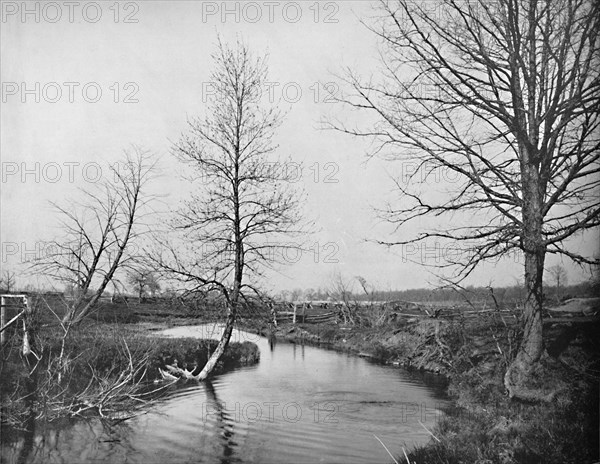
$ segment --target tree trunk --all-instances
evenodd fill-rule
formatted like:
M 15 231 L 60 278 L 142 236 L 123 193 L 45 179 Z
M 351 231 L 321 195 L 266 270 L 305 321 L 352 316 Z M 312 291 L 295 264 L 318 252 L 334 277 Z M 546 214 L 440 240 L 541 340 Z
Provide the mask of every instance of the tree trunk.
M 542 316 L 543 294 L 543 277 L 545 254 L 545 246 L 542 233 L 543 216 L 541 211 L 542 199 L 539 174 L 535 163 L 531 161 L 532 156 L 524 155 L 522 165 L 522 177 L 523 199 L 522 218 L 523 222 L 522 243 L 525 259 L 525 276 L 526 298 L 523 310 L 523 337 L 517 355 L 508 368 L 504 378 L 504 383 L 509 393 L 510 398 L 514 397 L 529 400 L 542 399 L 536 393 L 525 386 L 531 375 L 533 369 L 541 357 L 543 350 L 543 331 Z
M 78 325 L 94 308 L 119 267 L 120 262 L 132 232 L 137 202 L 137 192 L 133 207 L 129 214 L 126 232 L 118 248 L 117 254 L 108 271 L 105 275 L 99 287 L 94 294 L 89 302 L 84 307 L 82 303 L 91 283 L 91 275 L 87 283 L 83 286 L 81 295 L 69 309 L 62 320 L 63 324 L 72 325 Z
M 95 307 L 101 296 L 104 290 L 105 286 L 104 284 L 99 291 L 95 293 L 87 304 L 83 300 L 84 296 L 81 300 L 76 301 L 69 309 L 63 318 L 62 322 L 66 325 L 78 325 L 91 311 Z
M 240 229 L 239 194 L 237 182 L 234 186 L 233 194 L 235 219 L 234 224 L 235 254 L 234 267 L 234 279 L 232 291 L 230 296 L 227 300 L 228 308 L 228 313 L 226 325 L 220 341 L 215 350 L 200 373 L 193 377 L 198 380 L 205 380 L 217 363 L 227 347 L 229 343 L 233 329 L 236 320 L 238 305 L 242 284 L 244 264 L 243 245 Z M 236 164 L 235 176 L 238 180 L 239 171 Z M 239 163 L 239 155 L 237 159 Z
M 64 324 L 69 324 L 73 321 L 78 305 L 75 301 L 75 303 L 69 307 L 62 320 L 63 325 Z
M 236 310 L 233 304 L 229 311 L 225 328 L 221 337 L 219 343 L 200 373 L 193 377 L 197 380 L 205 380 L 207 377 L 214 368 L 228 346 L 232 333 L 236 317 Z
M 536 394 L 528 390 L 525 385 L 530 376 L 532 371 L 542 354 L 543 346 L 542 301 L 542 283 L 544 254 L 526 253 L 525 258 L 525 274 L 526 296 L 523 312 L 523 337 L 517 355 L 510 365 L 505 375 L 504 382 L 510 397 L 533 400 L 537 398 Z

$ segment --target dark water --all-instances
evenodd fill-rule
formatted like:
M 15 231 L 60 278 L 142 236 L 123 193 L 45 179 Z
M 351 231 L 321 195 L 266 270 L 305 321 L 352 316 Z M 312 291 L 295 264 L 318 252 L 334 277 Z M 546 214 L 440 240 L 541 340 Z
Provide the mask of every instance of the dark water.
M 23 462 L 64 463 L 104 462 L 158 463 L 163 464 L 201 462 L 220 463 L 377 463 L 392 462 L 376 435 L 395 456 L 402 455 L 402 449 L 427 442 L 431 437 L 425 428 L 431 429 L 447 402 L 442 399 L 441 386 L 425 381 L 422 376 L 391 367 L 378 365 L 361 358 L 317 348 L 279 342 L 274 344 L 265 338 L 242 332 L 235 332 L 234 341 L 248 340 L 257 343 L 261 352 L 260 364 L 214 377 L 211 382 L 190 382 L 176 389 L 146 414 L 111 427 L 103 426 L 99 421 L 81 422 L 36 431 L 35 435 L 2 446 L 2 462 Z M 198 336 L 203 338 L 220 333 L 217 326 L 195 326 L 170 329 L 162 333 L 174 336 Z

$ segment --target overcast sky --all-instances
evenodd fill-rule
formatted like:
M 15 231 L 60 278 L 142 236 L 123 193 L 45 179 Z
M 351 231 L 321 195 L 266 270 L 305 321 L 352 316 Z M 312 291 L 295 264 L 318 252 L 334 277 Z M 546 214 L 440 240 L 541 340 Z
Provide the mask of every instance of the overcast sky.
M 2 2 L 1 65 L 2 96 L 1 125 L 2 194 L 1 209 L 2 268 L 18 270 L 18 263 L 36 250 L 36 242 L 54 239 L 58 229 L 48 201 L 62 202 L 77 196 L 76 187 L 86 187 L 119 158 L 123 149 L 135 143 L 158 154 L 163 175 L 153 189 L 168 195 L 164 200 L 175 206 L 181 197 L 177 172 L 181 170 L 169 153 L 170 146 L 186 128 L 186 117 L 204 114 L 203 99 L 211 68 L 210 56 L 219 33 L 226 42 L 241 37 L 257 55 L 269 53 L 269 79 L 273 84 L 273 95 L 289 113 L 277 135 L 281 155 L 304 165 L 299 181 L 307 193 L 307 212 L 315 219 L 318 232 L 311 238 L 312 250 L 290 260 L 297 262 L 268 277 L 268 287 L 274 290 L 326 286 L 332 273 L 338 271 L 349 277 L 361 275 L 381 289 L 422 288 L 435 281 L 429 272 L 409 261 L 449 253 L 430 243 L 427 247 L 389 250 L 364 240 L 389 237 L 384 226 L 378 223 L 371 207 L 393 197 L 389 173 L 400 174 L 406 167 L 375 160 L 367 162 L 368 143 L 336 132 L 320 130 L 320 120 L 331 115 L 358 120 L 362 117 L 331 101 L 327 91 L 337 94 L 343 90 L 335 75 L 349 67 L 366 76 L 377 72 L 377 40 L 359 21 L 373 14 L 370 2 L 209 2 L 176 0 L 143 2 L 60 2 L 42 3 Z M 521 260 L 514 257 L 482 268 L 469 283 L 476 284 L 512 285 L 523 276 Z M 597 249 L 597 234 L 576 247 L 593 254 Z M 571 282 L 587 278 L 583 271 L 566 263 Z

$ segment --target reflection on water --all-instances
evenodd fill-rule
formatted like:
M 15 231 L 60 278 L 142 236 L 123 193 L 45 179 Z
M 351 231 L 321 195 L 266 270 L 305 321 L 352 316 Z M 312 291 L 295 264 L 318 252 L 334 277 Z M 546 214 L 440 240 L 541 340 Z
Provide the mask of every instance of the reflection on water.
M 220 461 L 222 464 L 233 462 L 234 451 L 237 445 L 234 439 L 235 422 L 232 416 L 224 407 L 222 402 L 218 400 L 217 395 L 211 380 L 206 380 L 203 385 L 207 394 L 207 410 L 210 406 L 214 414 L 218 429 L 220 429 L 219 435 L 222 442 L 223 449 Z
M 380 438 L 393 453 L 401 455 L 402 449 L 428 441 L 430 436 L 420 423 L 431 429 L 446 403 L 441 394 L 441 385 L 425 384 L 421 375 L 386 366 L 377 365 L 361 358 L 308 346 L 285 343 L 274 339 L 236 331 L 232 341 L 248 340 L 257 344 L 261 351 L 260 363 L 212 378 L 210 382 L 191 382 L 176 386 L 159 404 L 142 416 L 112 426 L 95 421 L 50 425 L 42 430 L 33 428 L 17 440 L 2 445 L 2 462 L 112 462 L 167 463 L 194 462 L 226 463 L 245 462 L 267 463 L 358 462 L 389 462 L 389 456 L 373 435 Z M 212 325 L 168 329 L 162 334 L 171 336 L 219 337 L 220 328 Z
M 274 351 L 275 346 L 277 341 L 276 338 L 275 334 L 273 332 L 269 332 L 268 339 L 270 350 L 270 351 Z

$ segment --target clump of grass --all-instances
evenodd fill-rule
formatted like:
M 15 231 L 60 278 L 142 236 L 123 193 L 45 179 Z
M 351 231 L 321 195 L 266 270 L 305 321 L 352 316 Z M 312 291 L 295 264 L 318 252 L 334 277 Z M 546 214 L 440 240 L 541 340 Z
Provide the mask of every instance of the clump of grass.
M 383 344 L 379 342 L 373 342 L 370 346 L 368 350 L 372 355 L 373 359 L 379 362 L 383 363 L 394 357 L 394 356 L 390 347 Z
M 322 342 L 329 343 L 335 343 L 336 341 L 340 340 L 344 337 L 340 332 L 338 325 L 328 324 L 324 324 L 321 328 L 319 335 Z M 305 327 L 307 326 L 312 329 L 313 327 L 312 325 L 306 324 Z
M 598 455 L 597 415 L 591 411 L 598 411 L 598 392 L 589 387 L 584 389 L 574 388 L 562 395 L 562 399 L 552 404 L 525 405 L 500 398 L 497 403 L 475 403 L 469 406 L 456 407 L 446 411 L 433 431 L 441 442 L 433 441 L 410 452 L 410 462 L 433 464 L 485 463 L 490 464 L 577 464 L 596 462 Z

